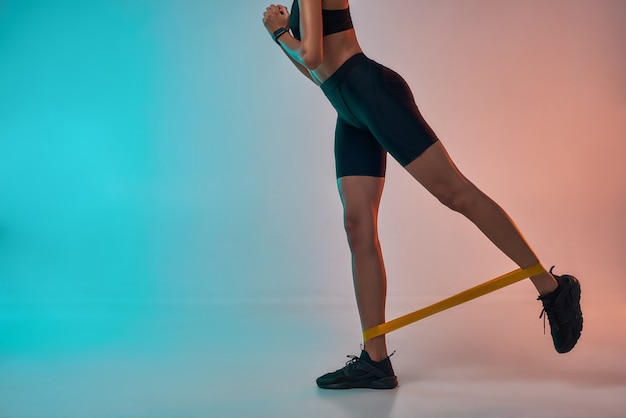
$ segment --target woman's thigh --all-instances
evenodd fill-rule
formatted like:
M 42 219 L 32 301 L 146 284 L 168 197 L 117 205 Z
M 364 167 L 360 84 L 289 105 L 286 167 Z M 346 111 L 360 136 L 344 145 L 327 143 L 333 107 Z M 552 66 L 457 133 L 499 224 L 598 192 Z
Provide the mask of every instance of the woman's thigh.
M 356 176 L 361 176 L 384 177 L 386 169 L 386 158 L 387 152 L 379 143 L 369 130 L 355 127 L 342 118 L 338 116 L 335 133 L 335 145 L 334 147 L 337 178 Z
M 465 193 L 476 188 L 460 171 L 453 162 L 442 143 L 438 141 L 430 147 L 418 157 L 404 167 L 416 180 L 443 203 L 450 207 L 456 206 L 456 200 Z

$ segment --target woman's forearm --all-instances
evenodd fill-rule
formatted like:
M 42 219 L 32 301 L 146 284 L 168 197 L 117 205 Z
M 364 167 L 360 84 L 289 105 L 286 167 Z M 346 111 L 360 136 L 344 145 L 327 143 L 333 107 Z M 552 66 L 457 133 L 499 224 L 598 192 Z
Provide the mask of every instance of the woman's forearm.
M 319 86 L 320 82 L 315 75 L 314 71 L 322 62 L 322 37 L 321 0 L 318 11 L 313 3 L 307 4 L 307 8 L 314 8 L 309 14 L 317 18 L 317 22 L 310 22 L 307 20 L 302 20 L 303 24 L 313 27 L 302 40 L 297 39 L 288 31 L 283 28 L 289 28 L 289 22 L 290 16 L 286 7 L 278 5 L 270 5 L 264 13 L 263 22 L 269 34 L 278 34 L 277 42 L 281 47 L 288 57 L 300 72 Z
M 290 57 L 308 70 L 314 70 L 322 63 L 322 58 L 321 47 L 307 46 L 306 40 L 300 41 L 295 38 L 289 33 L 286 33 L 277 39 L 279 43 Z M 313 44 L 310 40 L 307 44 Z
M 315 80 L 313 78 L 308 69 L 297 61 L 290 55 L 288 51 L 283 48 L 281 48 L 285 54 L 298 70 L 305 76 L 313 82 L 317 84 Z

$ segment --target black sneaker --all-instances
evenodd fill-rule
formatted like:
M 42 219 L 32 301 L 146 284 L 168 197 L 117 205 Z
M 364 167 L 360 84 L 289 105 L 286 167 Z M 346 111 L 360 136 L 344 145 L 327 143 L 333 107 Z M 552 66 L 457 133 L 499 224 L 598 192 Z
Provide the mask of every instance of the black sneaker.
M 360 357 L 352 355 L 347 356 L 352 359 L 347 362 L 345 367 L 334 372 L 325 374 L 316 380 L 318 387 L 325 389 L 344 389 L 359 388 L 382 389 L 391 389 L 397 386 L 397 378 L 394 373 L 390 360 L 390 356 L 379 362 L 372 361 L 366 351 L 363 349 Z
M 558 353 L 567 353 L 575 346 L 581 334 L 583 326 L 583 319 L 580 304 L 581 289 L 580 284 L 574 276 L 568 275 L 559 276 L 554 275 L 558 283 L 558 288 L 554 291 L 547 295 L 538 297 L 543 303 L 543 309 L 541 313 L 540 318 L 545 314 L 548 318 L 555 348 Z M 551 274 L 554 267 L 549 270 Z M 545 316 L 544 318 L 544 328 L 545 326 Z

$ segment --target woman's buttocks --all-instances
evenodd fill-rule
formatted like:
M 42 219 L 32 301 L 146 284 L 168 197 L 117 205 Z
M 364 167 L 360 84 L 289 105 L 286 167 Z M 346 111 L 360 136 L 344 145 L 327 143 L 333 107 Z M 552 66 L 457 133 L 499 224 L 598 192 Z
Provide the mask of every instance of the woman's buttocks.
M 358 53 L 351 57 L 320 86 L 322 90 L 340 116 L 354 126 L 361 128 L 365 128 L 364 119 L 367 119 L 367 109 L 373 109 L 374 103 L 371 103 L 371 99 L 366 93 L 371 90 L 371 82 L 372 66 L 373 62 L 362 53 Z

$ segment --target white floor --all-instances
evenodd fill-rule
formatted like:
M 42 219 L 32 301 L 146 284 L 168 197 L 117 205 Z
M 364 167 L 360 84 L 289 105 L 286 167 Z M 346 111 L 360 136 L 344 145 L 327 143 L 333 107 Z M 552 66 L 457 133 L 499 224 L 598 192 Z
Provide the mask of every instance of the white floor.
M 359 354 L 359 339 L 355 310 L 352 300 L 317 301 L 313 300 L 285 301 L 232 300 L 187 302 L 118 303 L 49 305 L 48 330 L 30 328 L 30 337 L 25 331 L 36 322 L 35 308 L 3 305 L 1 320 L 12 339 L 0 339 L 0 417 L 5 418 L 84 418 L 303 417 L 626 417 L 626 362 L 623 356 L 626 339 L 623 326 L 626 310 L 608 295 L 586 295 L 585 330 L 579 345 L 568 355 L 556 355 L 538 317 L 539 305 L 505 290 L 427 319 L 389 335 L 389 346 L 397 351 L 392 360 L 401 385 L 392 391 L 323 391 L 314 386 L 316 376 L 343 366 L 346 354 Z M 391 301 L 390 318 L 423 306 L 426 301 Z M 32 304 L 43 313 L 44 301 Z

